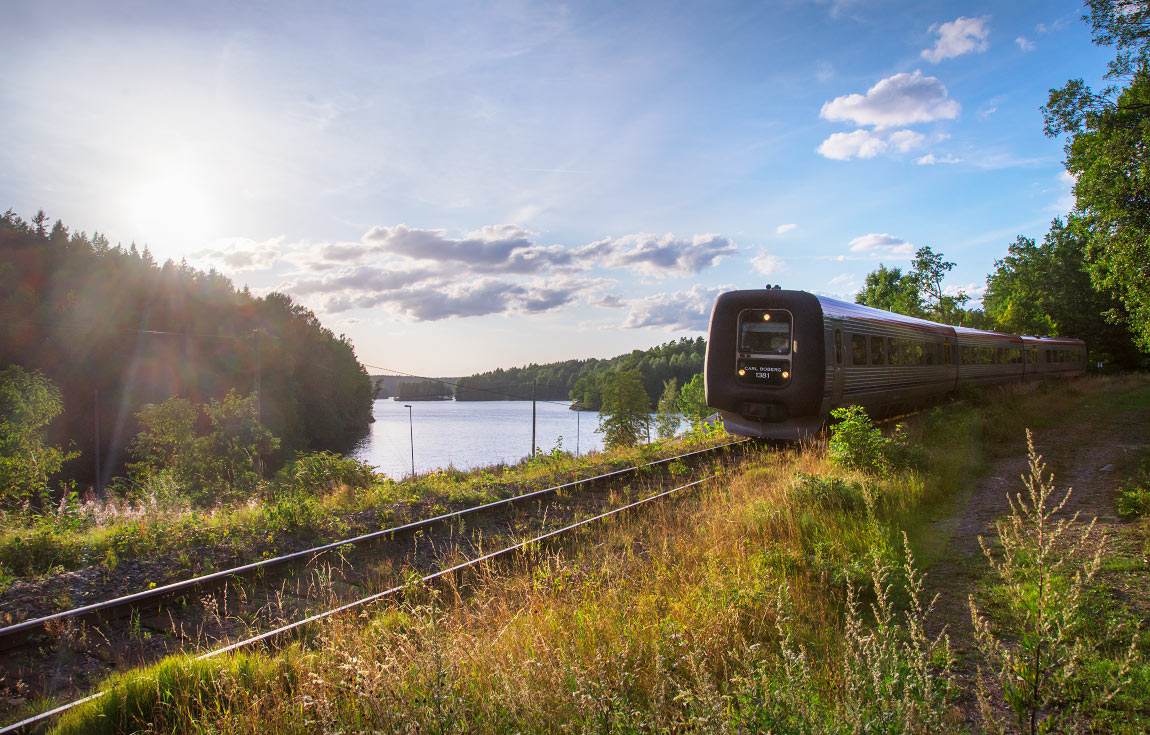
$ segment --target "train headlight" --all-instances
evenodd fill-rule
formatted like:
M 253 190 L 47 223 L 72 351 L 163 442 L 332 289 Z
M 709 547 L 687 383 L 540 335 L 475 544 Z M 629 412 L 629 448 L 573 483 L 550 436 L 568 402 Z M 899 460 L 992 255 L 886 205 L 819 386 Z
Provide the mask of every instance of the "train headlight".
M 738 371 L 738 375 L 741 376 L 745 376 L 746 372 L 745 369 L 739 369 Z
M 771 315 L 769 313 L 765 313 L 763 316 L 763 320 L 765 321 L 769 321 L 771 319 Z
M 789 379 L 790 375 L 788 371 L 783 371 L 781 374 L 781 378 L 784 380 Z

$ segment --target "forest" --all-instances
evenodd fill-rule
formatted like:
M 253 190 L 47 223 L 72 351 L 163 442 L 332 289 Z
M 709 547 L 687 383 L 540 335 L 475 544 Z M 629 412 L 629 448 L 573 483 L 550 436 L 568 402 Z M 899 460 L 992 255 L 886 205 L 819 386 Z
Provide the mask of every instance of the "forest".
M 611 373 L 634 370 L 638 371 L 651 408 L 663 392 L 665 382 L 673 378 L 682 386 L 703 370 L 706 346 L 705 338 L 684 338 L 645 350 L 635 350 L 630 353 L 607 359 L 583 359 L 497 370 L 460 378 L 456 384 L 455 395 L 457 400 L 487 400 L 530 399 L 532 395 L 532 381 L 535 381 L 535 395 L 538 400 L 574 401 L 589 409 L 600 409 L 604 378 Z
M 59 396 L 59 415 L 47 426 L 47 444 L 60 446 L 73 457 L 63 465 L 63 478 L 101 487 L 122 471 L 143 410 L 177 396 L 198 407 L 236 395 L 251 396 L 258 421 L 279 440 L 277 450 L 265 459 L 272 469 L 299 450 L 347 452 L 369 428 L 373 388 L 349 341 L 322 326 L 314 314 L 281 292 L 257 297 L 214 270 L 203 272 L 181 262 L 156 263 L 147 248 L 113 246 L 102 233 L 71 232 L 59 219 L 52 225 L 42 210 L 27 222 L 10 210 L 0 217 L 0 371 L 13 367 Z

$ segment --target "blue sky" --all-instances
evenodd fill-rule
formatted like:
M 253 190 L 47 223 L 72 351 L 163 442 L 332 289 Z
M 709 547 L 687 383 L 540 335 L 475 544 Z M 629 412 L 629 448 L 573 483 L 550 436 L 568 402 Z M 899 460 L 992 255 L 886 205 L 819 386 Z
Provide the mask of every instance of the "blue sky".
M 7 61 L 0 70 L 0 205 L 29 218 L 39 207 L 70 226 L 149 246 L 154 255 L 218 269 L 258 293 L 280 289 L 316 311 L 324 325 L 351 338 L 362 362 L 420 374 L 450 375 L 568 358 L 603 357 L 705 332 L 711 301 L 722 290 L 774 283 L 849 299 L 879 262 L 907 268 L 915 248 L 928 244 L 957 264 L 946 284 L 976 294 L 1017 234 L 1038 237 L 1072 205 L 1060 141 L 1044 138 L 1040 110 L 1049 90 L 1076 76 L 1096 83 L 1110 54 L 1092 45 L 1077 1 L 909 2 L 886 0 L 675 3 L 271 2 L 252 3 L 56 2 L 7 2 L 0 38 Z

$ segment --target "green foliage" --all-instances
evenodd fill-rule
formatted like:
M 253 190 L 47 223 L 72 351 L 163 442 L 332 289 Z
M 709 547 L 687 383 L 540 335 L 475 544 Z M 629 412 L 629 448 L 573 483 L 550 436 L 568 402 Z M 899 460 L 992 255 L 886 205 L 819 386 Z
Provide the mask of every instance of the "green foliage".
M 924 601 L 924 576 L 914 568 L 914 560 L 904 534 L 905 566 L 896 569 L 878 553 L 869 553 L 869 579 L 873 600 L 864 611 L 859 592 L 852 583 L 848 583 L 841 660 L 841 690 L 836 697 L 828 698 L 817 688 L 821 674 L 817 652 L 797 642 L 789 590 L 785 585 L 779 590 L 778 605 L 782 612 L 777 623 L 779 646 L 782 659 L 782 675 L 777 695 L 790 713 L 788 733 L 943 733 L 955 731 L 950 712 L 955 690 L 951 676 L 955 662 L 945 630 L 932 637 L 925 631 L 935 601 Z M 901 612 L 895 602 L 896 592 L 906 596 L 909 602 Z M 897 590 L 891 577 L 904 576 L 906 585 Z M 830 714 L 830 722 L 820 721 Z
M 684 338 L 645 350 L 637 350 L 605 360 L 596 359 L 576 360 L 498 370 L 461 378 L 457 381 L 455 392 L 457 400 L 504 400 L 510 395 L 522 399 L 531 397 L 532 381 L 536 381 L 537 397 L 541 400 L 572 400 L 591 410 L 599 410 L 603 379 L 610 373 L 620 370 L 637 370 L 641 376 L 644 389 L 650 397 L 660 395 L 666 380 L 674 378 L 681 384 L 703 369 L 706 342 L 702 337 L 693 339 Z
M 431 380 L 422 380 L 420 381 L 408 381 L 400 382 L 396 388 L 396 399 L 400 401 L 438 399 L 452 398 L 453 388 L 449 383 Z
M 1134 476 L 1128 479 L 1124 485 L 1116 502 L 1116 506 L 1119 513 L 1129 516 L 1150 516 L 1150 459 L 1144 459 Z
M 205 504 L 247 497 L 253 493 L 260 479 L 263 460 L 279 448 L 279 440 L 255 418 L 254 396 L 243 397 L 230 390 L 222 402 L 213 400 L 200 408 L 210 427 L 209 433 L 199 435 L 196 431 L 196 410 L 190 401 L 177 397 L 143 409 L 137 417 L 143 429 L 129 447 L 137 461 L 129 466 L 133 479 L 144 483 L 155 477 L 169 477 L 195 502 Z
M 47 444 L 45 438 L 47 427 L 63 410 L 60 392 L 40 371 L 26 371 L 15 364 L 0 371 L 0 506 L 16 508 L 32 499 L 48 494 L 48 480 L 60 471 L 64 463 L 76 455 Z
M 603 381 L 602 404 L 599 414 L 599 431 L 603 433 L 605 446 L 609 449 L 634 446 L 646 440 L 650 422 L 649 407 L 650 403 L 637 370 L 621 370 L 607 376 Z
M 177 478 L 191 478 L 197 469 L 196 443 L 197 435 L 196 426 L 197 410 L 189 400 L 175 396 L 163 402 L 146 406 L 137 413 L 137 420 L 141 430 L 128 446 L 131 453 L 138 461 L 128 465 L 130 475 L 138 478 L 168 470 Z
M 924 302 L 924 307 L 930 319 L 946 324 L 960 324 L 966 314 L 961 307 L 970 299 L 962 290 L 958 291 L 956 295 L 947 295 L 944 291 L 942 283 L 944 276 L 953 269 L 956 263 L 945 261 L 941 253 L 934 253 L 930 246 L 919 248 L 912 262 L 914 272 L 913 277 Z
M 707 417 L 713 413 L 712 409 L 706 404 L 704 376 L 699 372 L 693 376 L 690 381 L 682 387 L 677 402 L 679 410 L 686 419 L 691 423 L 692 427 L 698 427 L 702 425 Z
M 106 694 L 67 713 L 53 732 L 62 735 L 71 733 L 176 732 L 198 732 L 197 720 L 208 707 L 222 714 L 231 711 L 244 712 L 252 701 L 270 692 L 285 694 L 295 686 L 294 676 L 286 665 L 291 657 L 276 660 L 257 654 L 236 654 L 207 660 L 179 657 L 171 658 L 145 670 L 112 676 L 106 687 Z
M 1069 501 L 1069 488 L 1060 500 L 1055 498 L 1052 477 L 1048 475 L 1027 431 L 1029 475 L 1024 478 L 1026 492 L 1010 498 L 1011 515 L 996 526 L 1001 551 L 996 553 L 980 538 L 984 552 L 995 575 L 1001 580 L 998 592 L 1018 630 L 1018 641 L 1012 645 L 1002 641 L 979 611 L 971 594 L 969 602 L 976 641 L 989 663 L 1018 730 L 1032 735 L 1078 729 L 1106 707 L 1125 683 L 1127 672 L 1137 653 L 1135 634 L 1125 655 L 1105 680 L 1086 687 L 1083 679 L 1087 664 L 1099 656 L 1098 629 L 1100 622 L 1088 615 L 1085 606 L 1089 589 L 1100 566 L 1105 538 L 1096 538 L 1093 521 L 1080 527 L 1076 522 L 1079 514 L 1055 519 Z M 980 684 L 979 703 L 983 720 L 991 730 L 1000 730 L 1003 724 L 990 694 Z M 1063 568 L 1069 560 L 1084 559 L 1072 575 Z
M 1139 347 L 1150 351 L 1150 215 L 1145 204 L 1150 194 L 1150 75 L 1150 21 L 1150 3 L 1140 0 L 1117 3 L 1106 0 L 1088 0 L 1094 43 L 1116 47 L 1116 57 L 1110 63 L 1106 78 L 1113 83 L 1097 94 L 1080 79 L 1070 80 L 1061 89 L 1053 90 L 1043 111 L 1047 136 L 1068 134 L 1066 168 L 1075 177 L 1075 213 L 1071 220 L 1080 224 L 1086 236 L 1085 262 L 1094 285 L 1121 302 L 1122 308 L 1109 311 L 1112 320 L 1128 322 Z
M 305 492 L 317 496 L 325 492 L 344 486 L 355 489 L 366 489 L 376 480 L 376 473 L 372 467 L 356 459 L 327 452 L 316 453 L 300 453 L 290 462 L 278 471 L 275 478 L 277 487 L 293 492 Z
M 1132 367 L 1137 363 L 1137 351 L 1128 328 L 1107 318 L 1107 314 L 1123 312 L 1123 306 L 1107 293 L 1100 292 L 1092 282 L 1085 259 L 1088 240 L 1079 220 L 1073 220 L 1070 226 L 1055 218 L 1041 246 L 1031 239 L 1019 236 L 1004 259 L 995 261 L 995 272 L 987 276 L 987 291 L 983 298 L 986 312 L 999 330 L 1013 333 L 1079 337 L 1087 342 L 1092 359 Z
M 799 473 L 796 477 L 796 483 L 788 490 L 788 496 L 798 508 L 817 507 L 845 512 L 861 511 L 867 506 L 866 491 L 859 483 L 839 477 Z
M 224 397 L 230 390 L 248 391 L 259 368 L 263 423 L 284 442 L 285 455 L 297 450 L 348 451 L 366 431 L 371 418 L 371 384 L 347 339 L 324 328 L 313 313 L 279 292 L 256 298 L 215 271 L 201 272 L 181 262 L 156 263 L 146 248 L 113 246 L 103 234 L 70 233 L 62 223 L 52 224 L 39 214 L 30 224 L 9 211 L 0 216 L 0 309 L 11 317 L 0 328 L 0 369 L 14 363 L 41 372 L 57 386 L 67 412 L 58 418 L 52 432 L 74 438 L 84 458 L 63 468 L 70 478 L 86 483 L 92 480 L 97 394 L 103 458 L 123 457 L 136 428 L 122 422 L 145 407 L 179 394 L 197 404 Z
M 884 437 L 861 406 L 842 407 L 831 410 L 832 425 L 829 446 L 830 456 L 833 462 L 847 468 L 878 472 L 884 471 L 890 466 L 886 454 L 890 440 Z
M 664 390 L 658 404 L 655 419 L 657 434 L 660 439 L 666 439 L 674 436 L 678 430 L 682 419 L 678 406 L 678 388 L 676 379 L 672 378 L 664 383 Z
M 977 311 L 967 311 L 961 307 L 970 299 L 962 290 L 955 295 L 946 294 L 942 284 L 943 278 L 956 264 L 944 260 L 942 254 L 933 252 L 930 246 L 919 248 L 912 262 L 912 271 L 905 274 L 898 268 L 889 269 L 880 263 L 879 268 L 867 275 L 864 287 L 854 296 L 857 303 L 914 317 L 928 319 L 947 324 L 962 324 L 968 326 L 981 326 L 982 314 Z
M 864 288 L 855 296 L 856 303 L 901 314 L 922 318 L 926 316 L 922 306 L 922 299 L 919 293 L 917 282 L 912 274 L 904 275 L 899 267 L 887 269 L 881 262 L 878 269 L 869 273 L 866 277 Z

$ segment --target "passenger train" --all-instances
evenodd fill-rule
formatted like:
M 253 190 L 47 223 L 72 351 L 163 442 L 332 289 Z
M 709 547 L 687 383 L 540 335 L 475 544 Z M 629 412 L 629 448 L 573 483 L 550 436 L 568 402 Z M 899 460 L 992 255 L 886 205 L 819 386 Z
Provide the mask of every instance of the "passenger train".
M 860 405 L 873 417 L 897 415 L 953 393 L 961 384 L 990 385 L 1055 375 L 1074 376 L 1085 373 L 1086 348 L 1079 339 L 1022 336 L 949 326 L 799 291 L 774 288 L 725 292 L 717 298 L 711 316 L 705 366 L 706 403 L 719 411 L 728 433 L 789 441 L 810 437 L 821 429 L 833 407 Z

